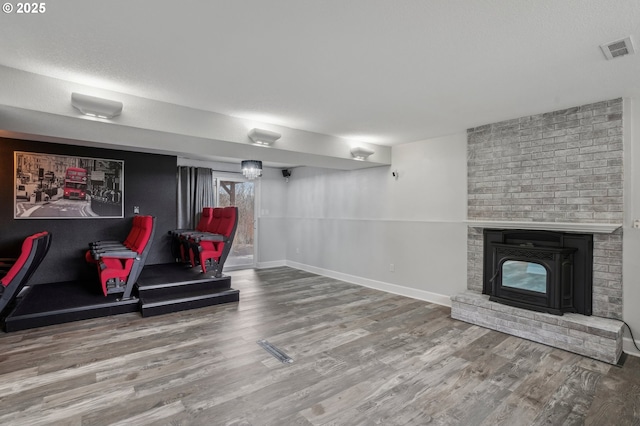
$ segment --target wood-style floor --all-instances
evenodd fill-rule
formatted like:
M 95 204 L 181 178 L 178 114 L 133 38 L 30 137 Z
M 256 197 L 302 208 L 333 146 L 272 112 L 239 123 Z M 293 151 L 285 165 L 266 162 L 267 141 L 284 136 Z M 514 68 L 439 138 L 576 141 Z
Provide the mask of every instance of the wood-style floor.
M 0 424 L 5 425 L 325 425 L 640 425 L 640 358 L 629 357 L 621 368 L 451 319 L 448 308 L 353 285 L 289 268 L 232 272 L 232 286 L 241 290 L 240 302 L 148 318 L 128 314 L 0 335 Z M 264 338 L 294 358 L 293 364 L 280 363 L 255 342 Z

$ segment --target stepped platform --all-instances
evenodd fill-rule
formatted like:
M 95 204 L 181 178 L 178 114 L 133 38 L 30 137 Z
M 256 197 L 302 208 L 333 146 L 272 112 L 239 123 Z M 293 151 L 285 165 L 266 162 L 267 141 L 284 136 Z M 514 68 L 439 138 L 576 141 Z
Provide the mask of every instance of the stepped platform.
M 12 307 L 5 310 L 5 316 L 1 322 L 6 332 L 10 332 L 50 325 L 127 313 L 138 312 L 145 317 L 214 305 L 239 301 L 239 290 L 231 289 L 231 278 L 224 275 L 220 279 L 208 274 L 202 274 L 199 268 L 189 268 L 182 265 L 173 263 L 146 266 L 141 273 L 131 299 L 120 300 L 118 294 L 105 296 L 101 293 L 99 284 L 93 281 L 76 281 L 28 286 L 23 290 Z
M 117 295 L 110 295 L 106 297 L 101 293 L 99 283 L 89 282 L 72 281 L 67 282 L 29 286 L 19 295 L 14 308 L 4 320 L 4 330 L 10 332 L 75 321 L 133 312 L 137 312 L 139 308 L 138 300 L 133 298 L 126 301 L 117 300 Z
M 145 269 L 138 280 L 137 287 L 142 316 L 146 317 L 219 304 L 239 301 L 239 290 L 231 289 L 231 278 L 224 275 L 218 278 L 210 274 L 202 274 L 198 268 L 191 268 L 178 264 L 163 264 L 150 267 Z

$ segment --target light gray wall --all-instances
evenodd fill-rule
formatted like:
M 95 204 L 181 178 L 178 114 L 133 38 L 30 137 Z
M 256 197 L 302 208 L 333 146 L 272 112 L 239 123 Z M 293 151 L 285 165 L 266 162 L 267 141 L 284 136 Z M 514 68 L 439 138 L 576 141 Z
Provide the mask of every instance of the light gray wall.
M 466 283 L 466 167 L 466 134 L 455 135 L 395 146 L 392 151 L 392 166 L 347 172 L 305 167 L 295 169 L 288 185 L 286 221 L 287 233 L 287 260 L 290 264 L 391 291 L 442 303 L 449 303 L 448 296 L 464 290 Z M 392 176 L 392 170 L 398 173 L 397 179 Z
M 640 347 L 640 229 L 632 227 L 633 221 L 640 218 L 640 176 L 639 172 L 640 164 L 640 99 L 627 99 L 625 103 L 624 127 L 625 139 L 625 154 L 624 158 L 625 178 L 625 197 L 624 201 L 625 209 L 623 244 L 623 320 L 629 324 L 635 335 L 636 342 Z M 626 333 L 624 352 L 640 355 L 631 343 L 630 336 Z
M 257 240 L 258 248 L 257 259 L 259 267 L 268 267 L 282 264 L 287 257 L 286 246 L 287 241 L 286 237 L 287 231 L 286 216 L 288 192 L 288 184 L 282 176 L 281 169 L 265 168 L 263 172 L 263 177 L 259 179 L 259 201 L 257 205 L 258 213 L 258 231 Z

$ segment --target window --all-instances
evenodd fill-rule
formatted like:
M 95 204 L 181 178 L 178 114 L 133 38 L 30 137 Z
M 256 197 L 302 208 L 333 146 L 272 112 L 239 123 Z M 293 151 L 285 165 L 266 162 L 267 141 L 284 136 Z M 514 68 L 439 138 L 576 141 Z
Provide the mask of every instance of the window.
M 217 179 L 217 207 L 235 206 L 238 207 L 238 222 L 235 236 L 231 251 L 225 263 L 225 268 L 232 268 L 253 267 L 255 264 L 254 260 L 255 242 L 255 188 L 255 181 L 246 181 L 242 179 L 221 177 Z

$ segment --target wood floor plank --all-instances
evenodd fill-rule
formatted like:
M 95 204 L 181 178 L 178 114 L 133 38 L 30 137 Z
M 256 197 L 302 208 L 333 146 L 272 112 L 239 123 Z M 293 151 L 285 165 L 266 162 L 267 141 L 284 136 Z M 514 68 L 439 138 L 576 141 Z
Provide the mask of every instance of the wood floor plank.
M 532 424 L 538 425 L 547 424 L 582 424 L 595 395 L 596 386 L 601 377 L 600 374 L 579 367 L 575 367 L 564 381 L 552 395 L 550 399 L 533 422 Z
M 640 358 L 629 358 L 623 367 L 616 367 L 581 356 L 451 319 L 449 308 L 359 286 L 286 267 L 231 272 L 233 286 L 241 291 L 240 302 L 146 318 L 127 314 L 0 335 L 0 425 L 78 425 L 87 426 L 148 424 L 159 425 L 303 425 L 495 425 L 602 424 L 640 425 Z M 282 364 L 255 342 L 264 338 L 294 358 L 293 364 Z
M 177 414 L 185 412 L 185 408 L 181 401 L 177 401 L 172 403 L 155 408 L 138 415 L 130 417 L 122 421 L 111 423 L 112 426 L 118 426 L 143 425 L 156 424 L 160 422 L 168 421 Z

